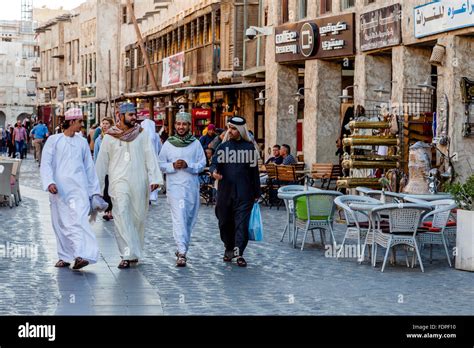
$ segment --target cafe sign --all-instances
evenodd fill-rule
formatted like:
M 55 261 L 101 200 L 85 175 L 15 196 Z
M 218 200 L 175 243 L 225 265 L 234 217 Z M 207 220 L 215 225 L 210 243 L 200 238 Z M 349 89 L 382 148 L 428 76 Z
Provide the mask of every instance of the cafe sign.
M 349 56 L 354 54 L 354 13 L 295 23 L 287 24 L 275 28 L 275 58 L 276 62 L 289 62 L 320 58 L 332 58 L 336 57 Z
M 474 0 L 437 0 L 426 4 L 418 6 L 414 8 L 414 29 L 416 38 L 421 38 L 427 36 L 462 28 L 474 26 Z
M 362 14 L 360 17 L 360 47 L 362 51 L 377 49 L 401 44 L 401 8 L 400 4 L 394 4 L 394 5 L 378 9 L 377 10 Z

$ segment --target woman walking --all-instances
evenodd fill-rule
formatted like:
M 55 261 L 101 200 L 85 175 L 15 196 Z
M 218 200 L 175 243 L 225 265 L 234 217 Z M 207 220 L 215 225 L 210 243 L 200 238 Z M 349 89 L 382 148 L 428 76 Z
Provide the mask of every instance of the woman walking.
M 101 133 L 94 143 L 94 163 L 96 163 L 99 153 L 102 141 L 105 134 L 113 125 L 113 120 L 107 117 L 102 120 L 101 127 Z M 105 177 L 105 186 L 103 194 L 104 199 L 109 205 L 103 217 L 104 220 L 108 221 L 113 219 L 112 212 L 112 202 L 110 197 L 108 193 L 109 183 L 109 179 L 107 174 Z

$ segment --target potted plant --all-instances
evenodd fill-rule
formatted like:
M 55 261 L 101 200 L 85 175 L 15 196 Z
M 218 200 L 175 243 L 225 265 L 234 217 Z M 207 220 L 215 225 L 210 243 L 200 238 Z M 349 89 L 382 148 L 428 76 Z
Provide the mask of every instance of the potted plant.
M 474 175 L 471 175 L 465 183 L 455 183 L 447 185 L 446 189 L 453 197 L 457 203 L 459 208 L 457 212 L 456 243 L 456 249 L 455 253 L 456 257 L 455 267 L 458 269 L 470 271 L 474 271 Z

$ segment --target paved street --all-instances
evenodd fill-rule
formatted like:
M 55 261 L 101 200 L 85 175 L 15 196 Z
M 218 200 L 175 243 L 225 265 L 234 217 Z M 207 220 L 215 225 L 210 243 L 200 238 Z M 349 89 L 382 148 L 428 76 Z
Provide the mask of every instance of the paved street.
M 72 314 L 125 315 L 129 314 L 150 315 L 406 315 L 473 315 L 474 277 L 472 273 L 450 269 L 441 253 L 435 250 L 433 264 L 425 260 L 425 274 L 418 268 L 405 268 L 403 255 L 399 256 L 398 265 L 388 265 L 384 273 L 380 272 L 381 261 L 375 269 L 366 262 L 360 265 L 353 259 L 326 258 L 323 247 L 308 243 L 304 251 L 292 248 L 287 241 L 279 242 L 285 222 L 284 209 L 264 208 L 265 242 L 250 242 L 245 256 L 250 266 L 243 268 L 222 262 L 223 247 L 220 239 L 213 207 L 202 205 L 190 248 L 188 268 L 175 268 L 174 245 L 170 215 L 165 196 L 161 195 L 158 204 L 152 206 L 148 215 L 145 242 L 146 256 L 138 266 L 127 270 L 118 270 L 119 257 L 113 234 L 113 222 L 98 221 L 93 227 L 99 240 L 101 255 L 99 262 L 78 272 L 53 267 L 57 260 L 55 239 L 50 222 L 48 196 L 40 190 L 38 169 L 31 157 L 23 162 L 21 178 L 23 202 L 16 208 L 0 207 L 0 243 L 37 245 L 37 258 L 16 258 L 9 256 L 0 259 L 0 314 Z M 336 237 L 340 243 L 343 233 L 338 226 Z

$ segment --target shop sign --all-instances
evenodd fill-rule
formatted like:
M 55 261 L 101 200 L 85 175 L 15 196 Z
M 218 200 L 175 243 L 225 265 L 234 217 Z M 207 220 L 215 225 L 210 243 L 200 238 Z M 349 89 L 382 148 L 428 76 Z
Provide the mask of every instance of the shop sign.
M 36 96 L 36 80 L 27 80 L 26 83 L 26 90 L 27 96 Z
M 192 111 L 192 116 L 196 118 L 211 118 L 211 113 L 212 113 L 211 109 L 197 108 L 193 108 Z
M 64 101 L 64 90 L 62 89 L 60 89 L 58 93 L 57 99 L 59 103 L 60 102 Z
M 210 91 L 208 92 L 200 92 L 198 98 L 198 102 L 201 103 L 210 103 L 211 101 L 211 93 Z
M 214 100 L 219 100 L 224 99 L 224 92 L 222 91 L 215 91 L 214 94 Z
M 394 5 L 378 9 L 377 10 L 362 14 L 360 17 L 360 40 L 361 50 L 364 51 L 397 45 L 401 44 L 401 8 L 400 4 L 394 4 Z
M 86 87 L 81 89 L 81 98 L 86 98 L 95 97 L 96 93 L 96 88 L 94 87 Z
M 438 33 L 445 32 L 461 28 L 474 26 L 474 0 L 437 0 L 426 4 L 414 7 L 414 23 L 415 37 L 420 38 Z
M 163 59 L 162 85 L 163 87 L 170 86 L 183 83 L 184 67 L 184 63 L 185 59 L 184 52 L 179 53 L 174 55 Z
M 76 87 L 70 87 L 66 89 L 66 99 L 73 99 L 78 97 L 78 88 Z
M 288 62 L 319 58 L 330 58 L 353 55 L 355 53 L 354 46 L 354 14 L 351 13 L 342 15 L 283 25 L 275 28 L 275 58 L 276 62 Z
M 50 103 L 51 101 L 51 94 L 49 90 L 45 91 L 41 91 L 40 89 L 39 96 L 39 102 L 42 103 Z

